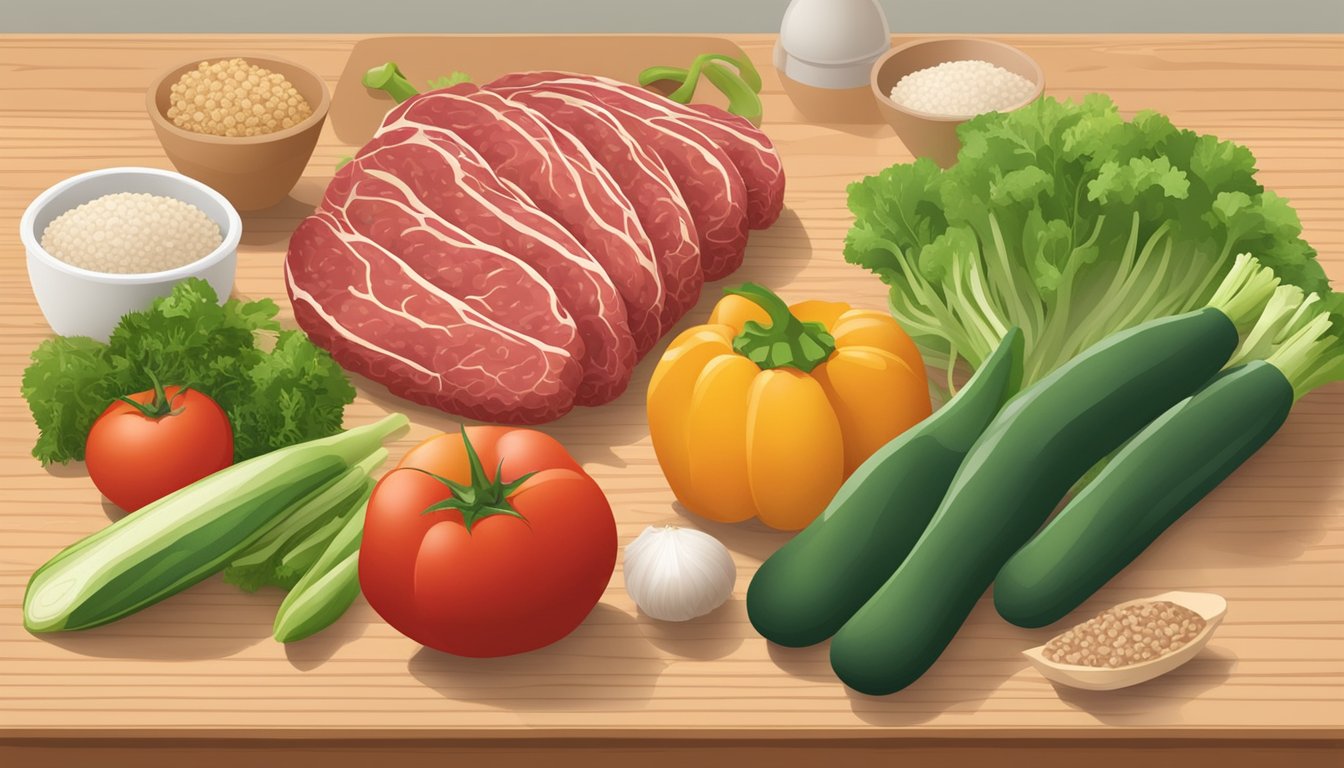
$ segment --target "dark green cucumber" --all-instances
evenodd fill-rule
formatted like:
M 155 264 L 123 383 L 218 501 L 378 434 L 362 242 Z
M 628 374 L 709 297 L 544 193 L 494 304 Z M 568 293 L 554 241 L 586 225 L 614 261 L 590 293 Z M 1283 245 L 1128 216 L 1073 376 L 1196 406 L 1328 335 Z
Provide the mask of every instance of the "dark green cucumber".
M 857 468 L 820 516 L 761 565 L 750 583 L 745 602 L 752 625 L 765 638 L 782 646 L 799 647 L 815 644 L 832 636 L 893 573 L 925 528 L 946 491 L 965 454 L 1020 384 L 1023 353 L 1023 335 L 1015 327 L 955 397 L 930 417 L 893 439 Z
M 1101 341 L 1012 399 L 971 448 L 932 520 L 901 566 L 833 637 L 830 654 L 833 669 L 845 684 L 864 694 L 885 695 L 909 686 L 936 661 L 1006 560 L 1037 531 L 1066 492 L 1091 467 L 1147 424 L 1210 380 L 1227 361 L 1238 343 L 1236 326 L 1220 310 L 1204 309 L 1145 323 Z
M 1259 360 L 1226 372 L 1190 398 L 1178 404 L 1149 424 L 1115 456 L 1105 469 L 1004 565 L 994 581 L 994 601 L 1000 616 L 1022 627 L 1040 627 L 1057 621 L 1079 606 L 1142 552 L 1157 537 L 1259 449 L 1284 423 L 1295 399 L 1291 383 L 1274 365 Z

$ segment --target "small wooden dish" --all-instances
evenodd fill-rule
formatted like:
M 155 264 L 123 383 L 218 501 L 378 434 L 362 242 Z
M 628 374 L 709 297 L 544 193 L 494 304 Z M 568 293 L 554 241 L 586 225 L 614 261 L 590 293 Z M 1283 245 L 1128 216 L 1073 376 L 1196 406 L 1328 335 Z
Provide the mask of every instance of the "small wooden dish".
M 147 109 L 165 154 L 180 173 L 203 182 L 223 194 L 237 210 L 246 211 L 268 208 L 284 199 L 300 178 L 313 152 L 330 106 L 330 96 L 325 82 L 312 70 L 288 60 L 267 56 L 220 54 L 196 58 L 171 68 L 155 79 L 147 91 Z M 292 127 L 268 134 L 248 137 L 224 137 L 192 132 L 176 126 L 166 115 L 171 103 L 171 89 L 184 73 L 195 68 L 203 61 L 215 61 L 236 57 L 284 76 L 314 109 L 309 117 Z
M 931 114 L 909 108 L 892 101 L 890 92 L 905 75 L 950 61 L 970 60 L 985 61 L 1014 73 L 1032 82 L 1035 88 L 1028 98 L 1001 111 L 1006 112 L 1020 108 L 1040 97 L 1044 89 L 1044 75 L 1038 64 L 1024 52 L 1012 46 L 992 40 L 971 38 L 946 38 L 912 42 L 892 49 L 875 62 L 870 77 L 870 87 L 882 116 L 895 130 L 900 139 L 915 157 L 929 157 L 945 168 L 955 162 L 961 144 L 955 130 L 970 117 Z
M 1174 591 L 1143 599 L 1125 602 L 1116 607 L 1160 601 L 1167 601 L 1184 607 L 1201 616 L 1206 622 L 1204 629 L 1193 639 L 1174 653 L 1142 663 L 1116 668 L 1105 668 L 1057 663 L 1045 657 L 1043 645 L 1022 652 L 1043 676 L 1056 683 L 1086 690 L 1115 690 L 1148 681 L 1175 669 L 1191 659 L 1206 645 L 1226 614 L 1227 601 L 1218 594 Z

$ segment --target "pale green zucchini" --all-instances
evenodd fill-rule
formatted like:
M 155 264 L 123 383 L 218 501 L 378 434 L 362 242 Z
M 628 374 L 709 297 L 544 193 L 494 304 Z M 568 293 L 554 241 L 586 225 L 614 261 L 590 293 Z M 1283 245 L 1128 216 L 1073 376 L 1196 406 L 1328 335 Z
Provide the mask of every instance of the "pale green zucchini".
M 83 629 L 111 622 L 151 605 L 216 573 L 284 518 L 285 513 L 319 493 L 357 463 L 379 450 L 382 441 L 408 424 L 405 416 L 395 413 L 374 424 L 329 437 L 283 448 L 222 470 L 153 503 L 70 546 L 38 569 L 30 579 L 23 602 L 24 625 L 31 633 Z

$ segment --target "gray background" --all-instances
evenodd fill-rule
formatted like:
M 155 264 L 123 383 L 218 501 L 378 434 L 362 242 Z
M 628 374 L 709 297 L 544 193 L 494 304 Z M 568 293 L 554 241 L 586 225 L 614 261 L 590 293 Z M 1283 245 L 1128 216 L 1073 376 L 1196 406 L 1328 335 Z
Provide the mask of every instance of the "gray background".
M 776 32 L 787 0 L 371 0 L 0 0 L 0 32 L 580 32 Z M 1344 0 L 882 0 L 893 32 L 1344 32 Z

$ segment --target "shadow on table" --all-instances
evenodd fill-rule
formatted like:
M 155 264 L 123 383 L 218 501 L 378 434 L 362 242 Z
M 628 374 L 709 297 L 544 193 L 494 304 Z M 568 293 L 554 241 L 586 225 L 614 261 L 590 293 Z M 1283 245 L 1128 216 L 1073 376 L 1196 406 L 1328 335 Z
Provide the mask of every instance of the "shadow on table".
M 744 642 L 739 626 L 745 619 L 745 603 L 735 596 L 707 615 L 689 621 L 679 622 L 660 621 L 639 613 L 637 621 L 644 636 L 656 647 L 666 652 L 682 658 L 705 661 L 723 658 L 737 650 Z
M 85 462 L 81 461 L 72 461 L 67 463 L 53 463 L 43 466 L 43 470 L 50 476 L 58 478 L 66 478 L 87 477 L 88 474 Z
M 927 722 L 946 712 L 975 712 L 1011 678 L 1027 666 L 1025 659 L 1015 655 L 1004 657 L 988 649 L 1009 644 L 1013 647 L 1028 648 L 1040 641 L 1032 632 L 1007 625 L 993 625 L 991 631 L 975 617 L 994 610 L 987 600 L 982 600 L 968 623 L 972 630 L 959 633 L 930 670 L 909 687 L 889 696 L 869 696 L 845 687 L 830 668 L 830 641 L 803 648 L 789 648 L 761 640 L 772 662 L 782 671 L 797 679 L 843 689 L 850 700 L 852 712 L 864 722 L 884 727 L 916 725 Z
M 1184 706 L 1204 693 L 1225 683 L 1237 665 L 1237 659 L 1230 651 L 1220 647 L 1208 646 L 1195 658 L 1168 674 L 1138 685 L 1113 691 L 1088 691 L 1052 684 L 1061 701 L 1073 709 L 1087 712 L 1105 724 L 1119 726 L 1148 724 L 1155 721 L 1178 722 L 1175 716 Z
M 263 642 L 272 642 L 270 631 L 276 610 L 283 596 L 279 591 L 268 589 L 247 596 L 216 578 L 112 623 L 91 629 L 34 635 L 40 640 L 73 653 L 97 658 L 169 661 L 203 660 L 228 657 Z
M 919 725 L 949 711 L 975 711 L 1021 667 L 1004 667 L 989 674 L 978 672 L 956 672 L 957 660 L 953 659 L 941 667 L 936 667 L 909 687 L 898 693 L 884 697 L 861 694 L 845 686 L 832 671 L 829 657 L 830 641 L 803 648 L 788 648 L 761 640 L 765 643 L 771 660 L 782 671 L 798 679 L 843 689 L 850 701 L 851 709 L 858 718 L 870 724 L 885 727 Z
M 300 221 L 311 214 L 322 197 L 326 181 L 314 178 L 301 180 L 288 197 L 272 206 L 261 210 L 242 212 L 243 231 L 240 242 L 244 246 L 267 247 L 279 244 L 285 245 Z
M 889 696 L 868 696 L 846 688 L 854 714 L 869 724 L 885 726 L 915 725 L 927 722 L 945 713 L 975 713 L 1015 675 L 1028 666 L 1027 660 L 1014 652 L 1007 656 L 1002 656 L 1002 648 L 1024 649 L 1039 644 L 1039 633 L 1012 626 L 998 620 L 990 600 L 982 598 L 965 625 L 926 673 L 908 687 Z
M 552 645 L 532 652 L 507 657 L 483 659 L 462 658 L 422 647 L 408 662 L 408 671 L 421 683 L 449 699 L 470 701 L 505 710 L 540 711 L 626 710 L 646 708 L 656 682 L 667 664 L 650 642 L 643 642 L 635 618 L 613 607 L 600 603 L 576 632 Z M 596 685 L 595 681 L 613 680 L 610 685 Z
M 332 658 L 341 648 L 363 636 L 370 627 L 381 621 L 361 594 L 351 606 L 334 624 L 303 640 L 284 644 L 285 655 L 291 666 L 300 671 L 308 671 L 319 667 Z
M 829 658 L 830 640 L 815 645 L 799 648 L 786 647 L 756 637 L 756 642 L 764 643 L 771 661 L 782 671 L 793 677 L 811 682 L 841 685 L 830 667 Z
M 681 518 L 668 524 L 701 530 L 719 540 L 733 553 L 744 555 L 756 561 L 762 563 L 796 534 L 772 529 L 756 518 L 738 523 L 722 523 L 706 519 L 694 514 L 679 502 L 673 502 L 670 510 Z
M 1175 560 L 1183 556 L 1182 565 L 1188 568 L 1246 566 L 1294 560 L 1323 540 L 1330 526 L 1338 520 L 1338 468 L 1344 461 L 1344 442 L 1326 440 L 1321 421 L 1339 424 L 1337 413 L 1344 387 L 1336 384 L 1303 398 L 1279 433 L 1155 543 L 1150 557 Z M 1222 516 L 1217 526 L 1206 526 L 1200 514 L 1202 507 L 1220 507 L 1260 500 L 1265 502 L 1258 514 L 1234 517 Z M 1186 529 L 1199 532 L 1197 539 L 1181 533 Z
M 116 504 L 104 497 L 101 500 L 101 506 L 105 515 L 110 522 L 116 522 L 125 517 L 128 513 Z

